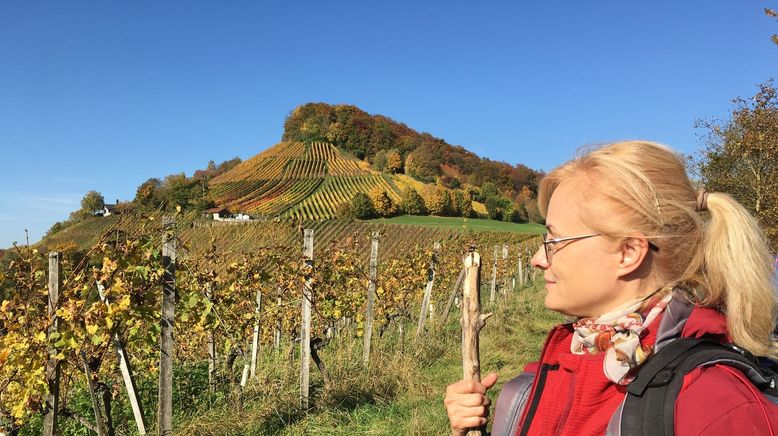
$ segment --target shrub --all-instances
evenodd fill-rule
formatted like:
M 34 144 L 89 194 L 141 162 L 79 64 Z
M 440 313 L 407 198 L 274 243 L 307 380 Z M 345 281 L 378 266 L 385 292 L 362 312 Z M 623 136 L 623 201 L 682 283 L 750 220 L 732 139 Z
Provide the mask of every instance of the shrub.
M 375 218 L 377 214 L 374 206 L 370 198 L 365 194 L 365 193 L 359 192 L 352 198 L 351 204 L 354 210 L 354 214 L 356 218 L 361 219 L 368 219 Z
M 410 187 L 404 191 L 401 203 L 401 207 L 404 213 L 411 215 L 427 215 L 428 211 L 424 200 L 414 188 Z

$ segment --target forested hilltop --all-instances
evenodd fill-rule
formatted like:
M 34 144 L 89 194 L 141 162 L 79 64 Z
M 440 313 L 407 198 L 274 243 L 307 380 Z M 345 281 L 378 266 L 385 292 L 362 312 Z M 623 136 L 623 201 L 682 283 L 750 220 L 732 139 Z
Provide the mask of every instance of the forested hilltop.
M 458 188 L 465 184 L 480 186 L 485 182 L 492 182 L 505 196 L 514 197 L 526 186 L 534 193 L 542 173 L 521 164 L 513 165 L 480 157 L 461 146 L 450 144 L 427 133 L 420 133 L 404 124 L 382 115 L 372 115 L 353 105 L 332 105 L 324 103 L 307 103 L 294 109 L 285 121 L 283 141 L 318 142 L 329 142 L 361 159 L 367 160 L 377 169 L 396 173 L 401 172 L 427 183 L 439 181 L 448 188 Z

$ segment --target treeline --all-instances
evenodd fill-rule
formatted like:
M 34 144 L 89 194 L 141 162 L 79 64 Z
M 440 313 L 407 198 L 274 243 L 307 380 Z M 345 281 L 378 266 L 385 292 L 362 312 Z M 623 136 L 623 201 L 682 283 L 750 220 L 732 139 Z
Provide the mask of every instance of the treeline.
M 338 219 L 368 219 L 401 215 L 431 215 L 448 217 L 487 218 L 509 222 L 543 222 L 537 204 L 527 186 L 517 197 L 516 201 L 500 195 L 495 185 L 487 181 L 480 189 L 459 189 L 453 190 L 437 185 L 426 185 L 419 191 L 409 186 L 405 189 L 398 203 L 385 190 L 379 187 L 366 194 L 361 192 L 354 195 L 350 202 L 342 204 L 338 209 Z M 473 208 L 474 201 L 484 204 L 485 213 L 478 213 Z
M 420 133 L 401 123 L 381 115 L 371 115 L 353 105 L 332 105 L 324 103 L 307 103 L 294 109 L 285 121 L 283 140 L 308 142 L 317 141 L 330 142 L 361 159 L 367 160 L 377 169 L 393 173 L 404 173 L 426 183 L 437 182 L 448 188 L 455 189 L 468 185 L 479 186 L 486 182 L 492 182 L 505 197 L 512 198 L 520 194 L 525 186 L 532 192 L 536 192 L 538 182 L 543 173 L 519 164 L 513 165 L 480 157 L 460 146 L 451 145 L 427 133 Z
M 157 178 L 151 178 L 142 183 L 137 189 L 133 205 L 141 210 L 170 210 L 180 207 L 186 210 L 204 210 L 215 206 L 213 200 L 209 194 L 209 181 L 235 167 L 240 163 L 241 159 L 237 157 L 217 165 L 210 160 L 205 170 L 196 170 L 192 177 L 187 177 L 183 172 L 170 175 L 161 180 Z
M 130 208 L 142 212 L 147 211 L 203 210 L 213 207 L 214 203 L 209 193 L 209 181 L 215 177 L 230 170 L 240 163 L 241 159 L 236 157 L 230 160 L 225 161 L 217 165 L 214 161 L 210 161 L 205 169 L 195 171 L 191 177 L 187 177 L 183 172 L 166 176 L 162 179 L 156 178 L 150 178 L 137 187 L 135 198 L 131 201 L 122 203 L 118 201 L 111 205 L 111 213 L 120 214 Z M 92 190 L 85 194 L 81 201 L 80 208 L 72 212 L 67 220 L 54 223 L 45 236 L 52 235 L 74 224 L 97 214 L 107 206 L 104 196 L 99 192 Z

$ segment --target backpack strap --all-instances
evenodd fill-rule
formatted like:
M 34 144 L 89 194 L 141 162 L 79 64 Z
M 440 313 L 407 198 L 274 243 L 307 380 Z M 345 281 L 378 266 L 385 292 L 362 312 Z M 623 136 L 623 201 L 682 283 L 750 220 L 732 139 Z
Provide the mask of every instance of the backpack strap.
M 640 369 L 635 380 L 628 385 L 621 416 L 621 434 L 638 436 L 661 435 L 669 436 L 674 434 L 674 422 L 675 402 L 680 392 L 685 375 L 697 367 L 715 364 L 723 364 L 734 367 L 741 371 L 761 390 L 770 389 L 772 380 L 761 372 L 755 358 L 748 352 L 732 345 L 723 344 L 706 339 L 683 338 L 668 343 L 645 363 Z
M 534 380 L 535 374 L 531 372 L 525 372 L 506 382 L 499 394 L 495 407 L 494 415 L 491 432 L 491 436 L 515 435 L 520 418 L 529 396 Z

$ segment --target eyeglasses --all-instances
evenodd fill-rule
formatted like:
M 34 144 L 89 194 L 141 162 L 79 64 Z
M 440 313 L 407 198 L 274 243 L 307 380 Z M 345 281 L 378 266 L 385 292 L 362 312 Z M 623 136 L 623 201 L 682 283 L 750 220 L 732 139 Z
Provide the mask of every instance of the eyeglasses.
M 561 238 L 555 239 L 547 239 L 547 233 L 543 233 L 543 245 L 546 258 L 546 263 L 550 265 L 551 264 L 554 252 L 558 250 L 553 245 L 562 242 L 572 241 L 589 238 L 597 236 L 600 236 L 600 234 L 590 234 L 578 236 Z
M 553 239 L 547 239 L 547 233 L 543 233 L 543 245 L 546 258 L 546 263 L 550 265 L 552 261 L 553 255 L 558 249 L 553 245 L 558 243 L 572 241 L 589 238 L 597 236 L 601 236 L 601 234 L 589 234 L 585 235 L 561 238 Z M 659 247 L 649 241 L 648 244 L 649 248 L 654 251 L 659 251 Z

